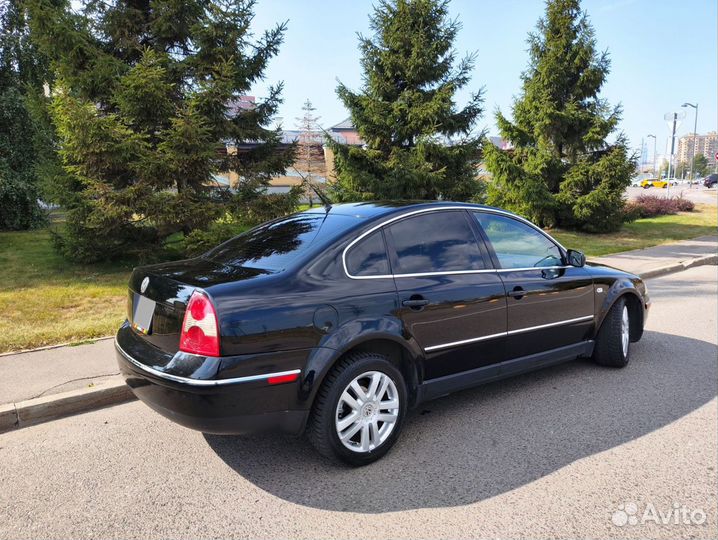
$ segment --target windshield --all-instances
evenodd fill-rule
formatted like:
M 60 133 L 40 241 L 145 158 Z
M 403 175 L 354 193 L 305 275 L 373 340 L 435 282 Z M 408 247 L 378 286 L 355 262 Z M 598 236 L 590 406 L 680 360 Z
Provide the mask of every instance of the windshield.
M 261 225 L 242 234 L 224 243 L 204 254 L 203 258 L 219 263 L 231 266 L 238 266 L 270 270 L 282 270 L 313 243 L 323 242 L 336 236 L 357 222 L 356 218 L 340 215 L 330 215 L 322 213 L 301 213 Z

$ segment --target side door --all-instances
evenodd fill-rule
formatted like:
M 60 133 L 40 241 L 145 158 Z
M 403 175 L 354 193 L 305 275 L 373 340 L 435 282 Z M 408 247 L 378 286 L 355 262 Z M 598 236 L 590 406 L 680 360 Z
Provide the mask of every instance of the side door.
M 586 269 L 567 265 L 563 251 L 550 237 L 537 228 L 513 217 L 484 211 L 474 211 L 473 215 L 480 227 L 480 232 L 485 238 L 491 256 L 507 291 L 507 337 L 506 354 L 509 359 L 516 358 L 575 344 L 588 339 L 594 325 L 594 299 L 592 278 Z
M 476 236 L 467 212 L 462 209 L 424 211 L 411 214 L 393 221 L 384 227 L 391 264 L 399 299 L 399 313 L 407 333 L 413 337 L 425 353 L 424 375 L 427 380 L 502 361 L 505 357 L 506 323 L 506 300 L 504 287 L 498 274 L 491 266 L 485 246 Z

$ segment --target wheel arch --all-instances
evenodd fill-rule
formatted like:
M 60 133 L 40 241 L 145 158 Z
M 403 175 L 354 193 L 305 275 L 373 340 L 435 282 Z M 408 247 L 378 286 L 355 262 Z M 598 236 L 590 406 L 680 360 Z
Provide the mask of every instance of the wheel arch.
M 644 316 L 643 301 L 641 295 L 631 280 L 618 280 L 609 290 L 597 313 L 597 322 L 595 331 L 595 335 L 597 335 L 608 313 L 615 303 L 622 298 L 626 301 L 629 311 L 630 329 L 632 342 L 638 341 L 642 335 L 644 324 Z
M 301 398 L 311 407 L 318 391 L 330 371 L 341 359 L 354 352 L 371 352 L 382 355 L 394 364 L 401 371 L 407 385 L 410 407 L 416 402 L 418 386 L 423 378 L 423 356 L 419 347 L 413 340 L 407 340 L 403 336 L 385 332 L 369 332 L 358 336 L 335 349 L 324 347 L 317 348 L 307 361 L 304 380 L 301 389 Z

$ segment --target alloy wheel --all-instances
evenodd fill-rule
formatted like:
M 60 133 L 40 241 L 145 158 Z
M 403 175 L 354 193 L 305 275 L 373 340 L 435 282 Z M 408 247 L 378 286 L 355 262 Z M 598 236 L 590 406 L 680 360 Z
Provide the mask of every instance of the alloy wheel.
M 369 452 L 379 447 L 390 435 L 396 425 L 399 416 L 400 406 L 399 396 L 396 385 L 388 375 L 379 371 L 368 371 L 354 378 L 344 390 L 339 398 L 335 415 L 335 428 L 340 441 L 348 449 L 354 452 L 363 453 Z
M 630 339 L 630 330 L 628 310 L 625 305 L 622 312 L 621 327 L 621 335 L 622 349 L 624 357 L 627 357 Z

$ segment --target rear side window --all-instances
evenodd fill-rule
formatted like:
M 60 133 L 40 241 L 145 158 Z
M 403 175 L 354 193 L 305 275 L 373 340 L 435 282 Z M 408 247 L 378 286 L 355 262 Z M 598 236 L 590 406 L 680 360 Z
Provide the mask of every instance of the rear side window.
M 281 270 L 285 268 L 312 244 L 316 245 L 335 238 L 345 230 L 356 224 L 356 220 L 346 216 L 305 213 L 301 213 L 260 225 L 224 243 L 203 255 L 203 257 L 221 264 L 269 270 Z
M 477 212 L 472 213 L 480 224 L 492 245 L 499 261 L 503 269 L 559 266 L 563 264 L 561 253 L 557 245 L 539 231 L 515 219 L 493 214 Z
M 372 276 L 385 275 L 389 274 L 389 266 L 383 236 L 381 231 L 377 231 L 358 241 L 348 252 L 346 261 L 348 273 L 353 276 Z
M 386 227 L 391 236 L 396 253 L 398 268 L 394 269 L 394 274 L 404 274 L 477 270 L 484 268 L 483 260 L 474 235 L 463 211 L 448 211 L 427 213 L 403 219 Z

